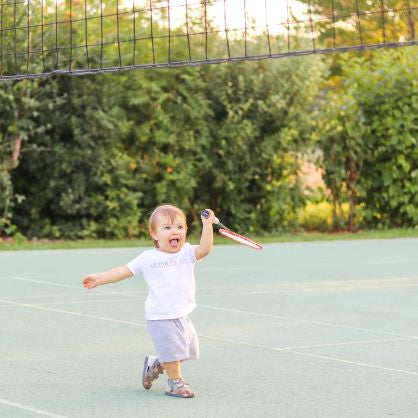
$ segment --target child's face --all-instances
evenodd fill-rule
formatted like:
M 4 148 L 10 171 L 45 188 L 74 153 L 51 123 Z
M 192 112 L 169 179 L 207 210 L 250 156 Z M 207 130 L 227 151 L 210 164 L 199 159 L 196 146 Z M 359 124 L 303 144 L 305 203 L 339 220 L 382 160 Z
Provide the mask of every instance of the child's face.
M 151 234 L 152 238 L 158 242 L 158 249 L 167 252 L 171 253 L 175 253 L 179 251 L 185 243 L 187 228 L 184 222 L 180 216 L 176 216 L 172 221 L 169 217 L 162 215 L 158 215 L 155 226 L 155 230 Z

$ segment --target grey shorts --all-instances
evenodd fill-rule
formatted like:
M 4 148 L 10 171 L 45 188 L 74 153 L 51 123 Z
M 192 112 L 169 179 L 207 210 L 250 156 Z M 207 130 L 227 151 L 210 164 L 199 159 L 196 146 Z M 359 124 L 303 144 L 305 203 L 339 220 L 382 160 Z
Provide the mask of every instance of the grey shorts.
M 199 358 L 199 343 L 195 328 L 191 320 L 186 316 L 177 319 L 159 320 L 147 320 L 147 326 L 148 330 L 151 335 L 160 363 L 168 362 L 190 360 Z

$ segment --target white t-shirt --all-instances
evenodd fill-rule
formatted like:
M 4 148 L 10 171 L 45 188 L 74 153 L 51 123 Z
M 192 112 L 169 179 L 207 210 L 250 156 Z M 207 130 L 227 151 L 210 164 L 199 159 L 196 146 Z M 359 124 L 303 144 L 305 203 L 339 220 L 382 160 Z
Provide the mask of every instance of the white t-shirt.
M 185 243 L 181 250 L 176 253 L 169 253 L 156 249 L 146 250 L 133 260 L 127 264 L 128 269 L 135 275 L 141 272 L 148 286 L 149 292 L 145 304 L 145 315 L 148 320 L 155 320 L 179 318 L 188 314 L 195 309 L 196 305 L 195 298 L 195 293 L 196 287 L 194 273 L 194 266 L 196 262 L 195 249 L 198 246 Z

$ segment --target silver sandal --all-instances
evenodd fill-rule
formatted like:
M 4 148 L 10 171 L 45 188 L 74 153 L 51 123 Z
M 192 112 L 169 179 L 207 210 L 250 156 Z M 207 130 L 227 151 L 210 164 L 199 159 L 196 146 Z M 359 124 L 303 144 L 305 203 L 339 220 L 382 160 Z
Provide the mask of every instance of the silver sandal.
M 142 383 L 144 388 L 148 390 L 152 387 L 152 382 L 158 378 L 160 374 L 165 373 L 157 357 L 155 356 L 146 356 L 144 361 L 144 365 L 142 379 Z
M 168 379 L 167 386 L 167 388 L 165 392 L 166 395 L 171 396 L 182 398 L 190 398 L 194 397 L 195 394 L 190 387 L 189 384 L 180 379 Z

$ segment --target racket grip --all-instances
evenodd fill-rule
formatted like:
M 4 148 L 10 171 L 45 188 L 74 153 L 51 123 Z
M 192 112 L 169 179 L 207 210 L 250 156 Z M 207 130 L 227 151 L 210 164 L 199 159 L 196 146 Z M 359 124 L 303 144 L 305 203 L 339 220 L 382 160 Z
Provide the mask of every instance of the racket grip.
M 209 218 L 210 214 L 205 208 L 204 210 L 202 210 L 201 214 L 205 219 Z M 215 217 L 215 223 L 218 224 L 220 223 L 219 219 Z

